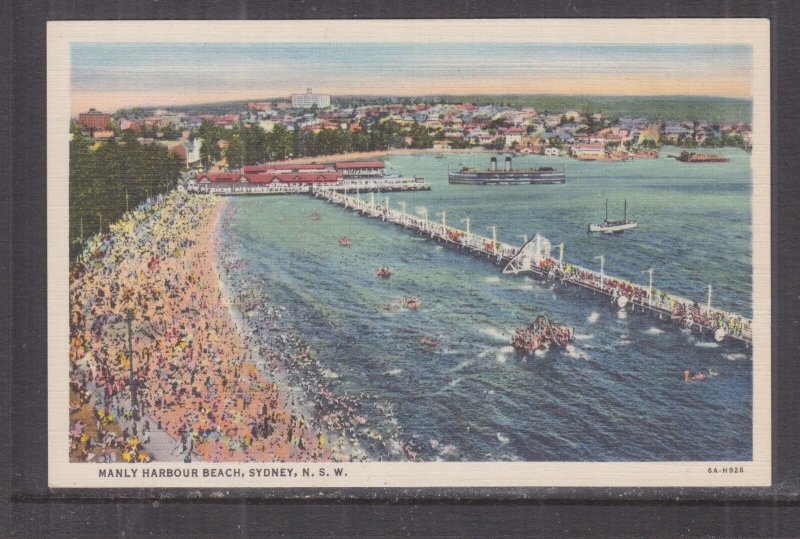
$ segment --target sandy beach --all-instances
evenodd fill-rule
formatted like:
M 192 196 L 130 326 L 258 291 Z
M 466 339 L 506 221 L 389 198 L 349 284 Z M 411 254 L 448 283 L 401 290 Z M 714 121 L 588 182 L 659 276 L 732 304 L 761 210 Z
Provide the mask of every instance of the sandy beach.
M 393 155 L 440 154 L 462 154 L 485 153 L 497 153 L 497 150 L 489 150 L 482 148 L 452 149 L 446 150 L 427 148 L 429 149 L 396 149 L 361 152 L 353 152 L 338 154 L 326 155 L 322 155 L 277 161 L 270 162 L 269 164 L 301 164 L 319 162 L 362 160 Z
M 72 268 L 70 286 L 70 330 L 71 390 L 93 408 L 93 418 L 87 418 L 86 405 L 71 415 L 72 460 L 93 461 L 110 449 L 126 453 L 126 460 L 146 461 L 149 431 L 164 431 L 177 442 L 171 456 L 173 460 L 293 462 L 355 458 L 341 453 L 351 447 L 341 444 L 335 454 L 328 435 L 298 402 L 292 406 L 278 383 L 278 364 L 272 363 L 274 377 L 258 354 L 270 350 L 254 350 L 238 326 L 220 284 L 215 235 L 226 202 L 216 197 L 190 196 L 176 190 L 160 200 L 139 208 L 111 227 L 111 232 L 96 240 Z M 108 426 L 118 418 L 132 418 L 127 317 L 129 313 L 140 416 L 138 437 L 128 430 L 107 437 Z

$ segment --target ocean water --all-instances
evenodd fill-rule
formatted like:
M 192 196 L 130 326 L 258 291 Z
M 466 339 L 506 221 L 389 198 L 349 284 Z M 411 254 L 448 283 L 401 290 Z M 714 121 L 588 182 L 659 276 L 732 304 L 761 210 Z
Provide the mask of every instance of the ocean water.
M 740 345 L 713 343 L 682 332 L 677 326 L 642 313 L 619 312 L 607 298 L 518 276 L 505 276 L 492 261 L 442 246 L 388 223 L 367 219 L 309 196 L 230 198 L 235 218 L 223 234 L 226 244 L 243 258 L 270 302 L 288 307 L 284 321 L 315 349 L 325 368 L 339 376 L 333 382 L 336 391 L 367 394 L 394 409 L 405 440 L 412 440 L 424 460 L 628 461 L 751 459 L 752 455 L 752 364 L 750 351 Z M 732 159 L 728 164 L 685 164 L 665 157 L 679 150 L 666 148 L 660 159 L 607 163 L 579 162 L 565 158 L 515 157 L 515 166 L 547 165 L 566 168 L 567 184 L 550 186 L 468 186 L 447 184 L 447 167 L 487 166 L 490 154 L 387 156 L 387 168 L 396 173 L 423 177 L 433 186 L 430 192 L 388 194 L 392 205 L 405 201 L 409 211 L 424 205 L 432 218 L 444 208 L 450 225 L 470 217 L 473 232 L 491 236 L 488 227 L 495 224 L 500 240 L 522 244 L 521 235 L 543 234 L 555 244 L 565 242 L 565 260 L 598 269 L 597 255 L 604 255 L 606 273 L 647 284 L 645 269 L 654 267 L 654 286 L 704 303 L 708 284 L 713 285 L 713 304 L 748 316 L 752 314 L 750 176 L 749 155 L 737 149 L 718 150 Z M 576 339 L 568 349 L 526 354 L 510 347 L 513 329 L 528 325 L 540 312 L 575 329 Z M 604 199 L 609 198 L 610 218 L 621 217 L 623 200 L 628 199 L 628 217 L 639 220 L 639 229 L 614 236 L 586 234 L 587 223 L 604 219 Z M 424 305 L 417 311 L 389 311 L 386 306 L 408 295 L 420 296 Z M 681 379 L 684 369 L 716 372 L 709 381 L 687 384 Z M 391 279 L 376 278 L 374 270 L 385 264 L 394 270 Z M 380 421 L 380 411 L 364 407 L 368 423 Z M 340 247 L 340 236 L 352 238 L 352 248 Z

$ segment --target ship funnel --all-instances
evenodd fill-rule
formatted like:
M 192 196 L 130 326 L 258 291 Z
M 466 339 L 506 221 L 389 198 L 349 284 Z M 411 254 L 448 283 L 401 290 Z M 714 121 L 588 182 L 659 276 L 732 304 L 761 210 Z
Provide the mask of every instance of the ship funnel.
M 505 162 L 505 171 L 511 171 L 512 167 L 512 158 L 510 157 L 506 157 Z
M 491 157 L 490 162 L 490 170 L 492 171 L 496 171 L 497 169 L 497 161 L 496 157 Z

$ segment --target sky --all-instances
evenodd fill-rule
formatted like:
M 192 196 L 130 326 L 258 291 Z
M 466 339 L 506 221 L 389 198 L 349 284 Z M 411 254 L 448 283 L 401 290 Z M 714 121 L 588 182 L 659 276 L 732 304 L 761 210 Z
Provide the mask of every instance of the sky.
M 391 96 L 487 94 L 674 95 L 708 95 L 732 97 L 750 97 L 753 59 L 749 45 L 620 45 L 509 43 L 191 43 L 73 43 L 71 47 L 71 114 L 93 107 L 106 112 L 132 106 L 163 106 L 233 100 L 285 97 L 312 87 L 315 92 L 345 95 L 374 95 Z

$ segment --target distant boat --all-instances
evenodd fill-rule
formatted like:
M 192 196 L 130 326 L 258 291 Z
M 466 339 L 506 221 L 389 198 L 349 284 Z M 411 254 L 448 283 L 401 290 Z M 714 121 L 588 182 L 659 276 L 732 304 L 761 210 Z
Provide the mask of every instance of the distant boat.
M 339 239 L 339 244 L 344 247 L 350 247 L 352 244 L 352 242 L 348 237 L 344 236 Z
M 565 176 L 564 171 L 558 171 L 551 167 L 541 167 L 534 169 L 513 169 L 512 164 L 512 157 L 506 157 L 504 170 L 497 170 L 497 157 L 491 157 L 489 169 L 477 169 L 466 167 L 461 168 L 458 172 L 448 172 L 448 180 L 450 184 L 494 185 L 509 184 L 565 184 Z
M 704 154 L 684 151 L 678 156 L 669 156 L 681 162 L 690 163 L 726 162 L 730 162 L 730 158 L 721 155 L 713 154 Z
M 420 338 L 420 343 L 431 347 L 437 347 L 440 343 L 435 339 L 427 336 L 423 336 L 425 337 Z
M 606 217 L 602 224 L 588 224 L 588 232 L 599 232 L 608 233 L 608 234 L 621 232 L 638 227 L 638 221 L 627 220 L 627 200 L 625 200 L 624 209 L 624 216 L 623 220 L 608 221 L 608 201 L 606 198 Z

